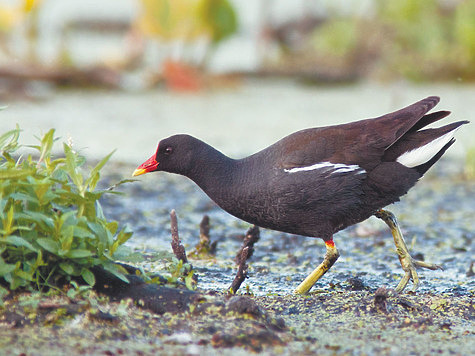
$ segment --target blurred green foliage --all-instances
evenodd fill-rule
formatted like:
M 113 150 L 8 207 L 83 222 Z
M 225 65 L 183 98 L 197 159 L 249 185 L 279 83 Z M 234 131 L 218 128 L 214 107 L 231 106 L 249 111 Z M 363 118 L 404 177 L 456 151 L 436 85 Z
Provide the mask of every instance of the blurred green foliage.
M 358 40 L 357 23 L 354 21 L 350 21 L 343 19 L 336 19 L 326 22 L 317 28 L 312 37 L 312 44 L 316 51 L 330 55 L 340 57 L 347 56 L 355 50 L 358 44 Z
M 471 147 L 467 152 L 465 159 L 464 174 L 467 180 L 475 180 L 475 147 Z
M 378 0 L 377 5 L 377 18 L 385 27 L 384 31 L 388 34 L 388 42 L 385 46 L 383 57 L 389 68 L 393 68 L 405 76 L 415 79 L 445 79 L 458 77 L 475 80 L 475 1 L 444 2 L 436 0 L 427 0 L 413 1 L 409 0 L 391 1 Z
M 340 65 L 345 66 L 358 73 L 392 79 L 402 77 L 417 81 L 430 80 L 461 80 L 468 81 L 475 80 L 475 1 L 458 1 L 422 0 L 418 1 L 404 0 L 397 1 L 375 0 L 372 13 L 346 16 L 340 15 L 331 16 L 314 30 L 310 38 L 310 46 L 316 58 L 315 66 L 323 65 L 330 68 Z
M 311 35 L 305 33 L 305 45 L 298 44 L 294 53 L 283 52 L 283 59 L 277 63 L 285 68 L 285 62 L 292 64 L 290 73 L 300 72 L 304 65 L 311 69 L 306 72 L 320 71 L 355 78 L 370 76 L 388 79 L 408 78 L 414 80 L 448 80 L 475 81 L 475 0 L 401 0 L 397 1 L 383 0 L 373 0 L 365 13 L 359 10 L 360 4 L 356 4 L 352 12 L 351 5 L 332 2 L 322 2 L 318 13 L 328 13 L 327 18 L 322 17 Z M 207 61 L 214 48 L 235 33 L 238 28 L 238 14 L 230 0 L 136 0 L 141 10 L 130 24 L 129 32 L 150 39 L 158 39 L 160 43 L 172 43 L 195 50 L 201 58 L 201 46 L 192 47 L 204 39 L 207 46 L 202 59 L 197 59 L 181 50 L 181 61 L 196 60 L 199 66 Z M 26 31 L 20 32 L 20 36 L 26 36 L 28 46 L 25 58 L 30 62 L 41 62 L 38 54 L 39 16 L 45 7 L 40 0 L 23 0 L 16 6 L 0 5 L 0 50 L 8 56 L 15 53 L 8 46 L 16 40 L 7 38 L 14 28 L 26 27 Z M 136 59 L 145 52 L 137 46 L 128 57 L 126 51 L 122 63 L 122 69 L 134 64 Z M 67 50 L 62 50 L 57 62 L 65 64 L 65 57 L 73 64 Z M 271 1 L 262 11 L 265 18 L 274 9 Z M 164 57 L 171 56 L 173 51 L 169 50 Z M 304 17 L 313 17 L 306 12 Z M 266 31 L 264 24 L 261 31 Z M 63 43 L 64 48 L 69 48 Z
M 140 0 L 142 7 L 142 13 L 137 21 L 140 29 L 145 35 L 168 40 L 172 39 L 193 40 L 199 37 L 208 37 L 213 44 L 217 44 L 236 32 L 237 28 L 237 16 L 233 7 L 228 0 Z
M 237 16 L 231 4 L 228 0 L 207 0 L 202 2 L 200 15 L 207 27 L 211 36 L 212 43 L 215 44 L 219 43 L 236 32 L 238 27 Z
M 73 280 L 82 280 L 90 286 L 95 285 L 95 277 L 90 268 L 100 266 L 122 280 L 127 281 L 124 269 L 115 263 L 115 259 L 126 258 L 131 252 L 123 245 L 133 234 L 127 227 L 119 228 L 117 221 L 108 221 L 105 217 L 98 199 L 108 191 L 95 189 L 100 177 L 100 171 L 112 155 L 110 154 L 102 160 L 86 174 L 82 167 L 86 160 L 67 144 L 63 145 L 65 157 L 53 159 L 51 152 L 55 141 L 53 129 L 45 134 L 38 145 L 32 146 L 37 152 L 37 160 L 31 155 L 15 159 L 13 156 L 20 147 L 18 140 L 21 131 L 17 128 L 0 136 L 0 294 L 4 294 L 8 291 L 2 285 L 12 290 L 24 287 L 28 290 L 55 287 Z

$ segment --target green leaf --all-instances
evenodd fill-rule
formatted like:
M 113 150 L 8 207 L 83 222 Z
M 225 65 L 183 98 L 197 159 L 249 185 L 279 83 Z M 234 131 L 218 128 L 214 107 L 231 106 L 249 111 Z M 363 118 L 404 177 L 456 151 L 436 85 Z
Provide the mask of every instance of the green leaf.
M 115 258 L 114 255 L 116 251 L 119 246 L 119 242 L 116 240 L 112 245 L 109 250 L 109 254 L 111 255 L 111 258 Z
M 73 265 L 69 263 L 65 262 L 63 262 L 59 264 L 60 268 L 69 275 L 74 275 L 74 271 L 75 269 Z
M 94 236 L 94 234 L 89 231 L 89 230 L 79 226 L 74 226 L 74 237 L 81 238 L 79 239 L 89 238 L 93 238 Z
M 95 277 L 93 273 L 88 269 L 87 268 L 83 268 L 81 272 L 81 276 L 84 280 L 87 283 L 91 286 L 93 286 L 95 283 Z
M 86 180 L 85 185 L 89 187 L 90 190 L 94 190 L 100 177 L 100 176 L 99 172 L 108 161 L 115 151 L 116 150 L 114 150 L 100 161 L 92 170 L 88 179 Z
M 77 188 L 81 192 L 83 192 L 83 176 L 78 170 L 77 154 L 73 151 L 71 147 L 64 143 L 63 146 L 66 157 L 66 169 L 73 183 Z
M 18 143 L 18 139 L 21 131 L 17 123 L 16 128 L 17 129 L 11 130 L 0 136 L 0 150 L 8 152 L 13 152 L 19 147 Z
M 8 235 L 14 232 L 15 228 L 12 228 L 13 222 L 14 212 L 14 208 L 13 204 L 12 204 L 5 217 L 5 218 L 2 219 L 2 224 L 3 230 L 5 235 Z
M 50 156 L 54 141 L 54 135 L 55 129 L 51 129 L 42 137 L 41 142 L 40 158 L 39 158 L 38 162 L 42 162 L 43 161 L 48 157 Z
M 18 277 L 26 281 L 34 281 L 33 273 L 29 272 L 31 273 L 25 271 L 21 269 L 16 269 L 13 273 Z
M 63 229 L 63 235 L 61 238 L 61 249 L 66 252 L 70 250 L 73 240 L 75 227 L 72 225 L 70 225 Z
M 35 241 L 41 246 L 39 247 L 41 247 L 49 252 L 57 255 L 60 247 L 59 243 L 51 238 L 40 238 Z
M 71 225 L 75 226 L 76 225 L 78 220 L 76 216 L 76 211 L 72 210 L 71 211 L 67 211 L 62 214 L 61 215 L 58 222 L 60 228 Z
M 121 280 L 127 283 L 129 283 L 129 281 L 126 276 L 127 272 L 123 267 L 114 263 L 108 263 L 103 265 L 103 268 Z
M 98 222 L 92 222 L 88 223 L 88 226 L 93 232 L 97 237 L 102 245 L 102 246 L 106 246 L 109 247 L 112 243 L 112 236 L 109 231 L 104 225 Z
M 129 226 L 127 224 L 119 233 L 117 237 L 117 242 L 118 240 L 119 244 L 123 244 L 127 241 L 132 237 L 133 233 Z
M 66 257 L 74 259 L 77 258 L 81 258 L 90 257 L 94 255 L 90 250 L 82 249 L 77 249 L 69 251 L 66 255 Z
M 141 253 L 137 252 L 133 252 L 130 247 L 123 245 L 119 246 L 118 246 L 112 256 L 114 260 L 119 261 L 137 263 L 142 262 L 145 260 L 143 255 Z
M 7 170 L 1 170 L 0 173 L 0 179 L 19 179 L 24 178 L 33 174 L 35 170 L 31 169 L 9 169 Z
M 16 269 L 16 265 L 15 264 L 11 264 L 5 263 L 3 259 L 1 257 L 0 259 L 0 276 L 2 276 L 2 277 L 12 272 Z
M 43 261 L 43 255 L 42 250 L 38 250 L 37 253 L 36 262 L 35 260 L 34 268 L 37 268 L 41 266 L 45 266 L 48 264 Z
M 54 223 L 52 218 L 43 213 L 29 210 L 22 213 L 18 213 L 18 218 L 21 218 L 35 223 L 44 230 L 48 231 L 49 230 L 54 230 Z
M 28 202 L 39 205 L 39 202 L 35 195 L 28 194 L 21 192 L 16 192 L 11 194 L 10 193 L 10 198 L 11 198 L 18 201 L 23 201 Z
M 30 243 L 21 237 L 13 235 L 9 235 L 11 236 L 7 236 L 3 241 L 5 241 L 8 243 L 17 247 L 25 247 L 30 250 L 34 252 L 37 252 L 37 249 Z
M 99 201 L 97 201 L 96 204 L 96 217 L 101 220 L 106 220 L 105 215 L 104 215 L 102 207 Z
M 107 229 L 111 232 L 110 233 L 114 235 L 117 231 L 118 227 L 118 223 L 115 221 L 113 221 L 106 224 Z
M 53 186 L 53 182 L 49 181 L 51 180 L 49 179 L 46 180 L 48 181 L 43 184 L 37 184 L 34 189 L 40 205 L 45 205 L 49 203 L 56 198 L 57 198 L 57 194 L 55 194 L 51 189 L 52 184 Z
M 190 290 L 192 290 L 196 289 L 196 282 L 193 278 L 193 274 L 194 274 L 193 270 L 186 275 L 184 279 L 185 279 L 185 283 L 186 287 Z

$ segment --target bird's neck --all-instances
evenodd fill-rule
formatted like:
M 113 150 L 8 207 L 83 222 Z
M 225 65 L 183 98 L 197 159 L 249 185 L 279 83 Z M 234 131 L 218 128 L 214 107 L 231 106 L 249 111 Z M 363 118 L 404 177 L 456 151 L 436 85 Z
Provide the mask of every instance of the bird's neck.
M 195 161 L 192 168 L 187 172 L 186 176 L 191 179 L 207 194 L 214 200 L 218 196 L 222 193 L 223 190 L 229 190 L 234 187 L 236 174 L 239 169 L 238 160 L 232 159 L 210 146 L 206 144 L 195 157 Z
M 264 200 L 265 192 L 268 187 L 260 183 L 268 180 L 267 173 L 271 169 L 265 169 L 266 162 L 261 160 L 257 160 L 252 156 L 241 159 L 231 159 L 222 153 L 209 146 L 202 152 L 196 160 L 192 170 L 186 176 L 191 179 L 217 204 L 223 209 L 232 215 L 237 216 L 247 221 L 252 221 L 252 208 L 248 208 L 254 206 L 260 201 L 255 198 L 259 197 Z M 256 176 L 256 171 L 260 174 Z

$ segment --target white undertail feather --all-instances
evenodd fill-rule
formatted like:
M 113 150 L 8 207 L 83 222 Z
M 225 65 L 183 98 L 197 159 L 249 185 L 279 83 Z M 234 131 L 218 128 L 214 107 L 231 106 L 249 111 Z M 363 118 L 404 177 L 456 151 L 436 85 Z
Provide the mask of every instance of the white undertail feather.
M 443 135 L 424 145 L 414 149 L 406 152 L 399 156 L 396 161 L 405 166 L 409 168 L 415 167 L 423 164 L 427 162 L 437 154 L 453 137 L 458 128 L 457 128 Z

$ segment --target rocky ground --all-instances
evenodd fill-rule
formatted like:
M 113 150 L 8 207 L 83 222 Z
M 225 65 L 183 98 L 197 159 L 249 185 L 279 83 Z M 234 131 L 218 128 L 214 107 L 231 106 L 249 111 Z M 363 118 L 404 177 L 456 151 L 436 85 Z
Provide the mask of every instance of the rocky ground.
M 334 238 L 342 256 L 307 296 L 296 296 L 291 291 L 321 260 L 325 251 L 321 240 L 295 236 L 263 230 L 254 255 L 249 261 L 249 276 L 235 297 L 225 295 L 237 271 L 234 259 L 248 226 L 223 212 L 187 179 L 163 174 L 152 174 L 120 188 L 124 195 L 108 196 L 103 202 L 103 209 L 110 218 L 130 225 L 135 233 L 129 245 L 146 258 L 138 265 L 149 271 L 160 272 L 170 252 L 169 210 L 177 210 L 180 236 L 189 254 L 199 240 L 199 224 L 204 214 L 211 218 L 211 241 L 217 241 L 216 255 L 205 258 L 190 259 L 197 273 L 200 299 L 189 306 L 185 312 L 157 314 L 125 300 L 117 301 L 95 294 L 74 301 L 56 296 L 41 299 L 33 295 L 22 295 L 6 302 L 6 307 L 0 311 L 0 354 L 25 355 L 103 354 L 108 355 L 242 355 L 257 352 L 267 355 L 283 354 L 376 355 L 425 354 L 469 355 L 475 347 L 475 338 L 473 297 L 475 290 L 473 265 L 475 253 L 473 222 L 475 207 L 475 182 L 464 177 L 460 172 L 461 162 L 445 161 L 440 164 L 399 203 L 389 208 L 398 216 L 413 256 L 443 265 L 444 271 L 420 271 L 421 285 L 417 293 L 407 292 L 396 296 L 392 290 L 402 273 L 389 231 L 383 223 L 374 218 L 337 234 Z M 128 176 L 134 166 L 112 165 L 103 184 L 110 185 Z

